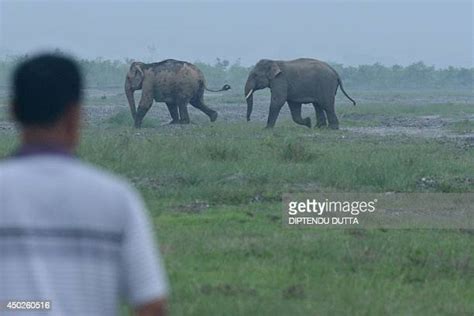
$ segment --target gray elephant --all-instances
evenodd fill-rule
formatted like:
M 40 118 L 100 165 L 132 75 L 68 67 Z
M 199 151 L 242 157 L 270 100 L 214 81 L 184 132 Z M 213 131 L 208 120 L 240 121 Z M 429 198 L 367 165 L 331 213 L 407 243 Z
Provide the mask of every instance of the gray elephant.
M 194 65 L 188 62 L 170 59 L 155 63 L 146 64 L 141 62 L 133 62 L 126 76 L 125 85 L 125 92 L 136 128 L 141 127 L 142 120 L 152 105 L 153 101 L 166 103 L 172 120 L 171 124 L 188 124 L 190 121 L 187 108 L 187 104 L 189 103 L 209 116 L 211 123 L 215 121 L 218 115 L 216 111 L 207 107 L 203 100 L 204 90 L 215 92 L 229 90 L 230 86 L 226 84 L 219 90 L 213 90 L 207 89 L 205 79 L 201 70 Z M 135 108 L 134 91 L 142 89 L 141 98 L 137 109 Z
M 338 119 L 335 113 L 335 96 L 339 86 L 345 95 L 355 106 L 356 102 L 343 90 L 342 82 L 339 76 L 335 70 L 327 64 L 319 60 L 306 58 L 295 59 L 297 60 L 285 61 L 279 61 L 263 59 L 258 62 L 250 73 L 245 86 L 244 93 L 247 103 L 247 120 L 249 122 L 253 107 L 253 95 L 254 91 L 269 87 L 271 90 L 271 100 L 269 113 L 267 123 L 267 128 L 273 128 L 282 107 L 287 101 L 289 106 L 293 121 L 299 124 L 311 127 L 311 119 L 308 117 L 303 119 L 301 115 L 302 104 L 308 103 L 312 103 L 315 109 L 317 124 L 318 127 L 326 126 L 328 120 L 330 128 L 339 129 L 339 124 Z

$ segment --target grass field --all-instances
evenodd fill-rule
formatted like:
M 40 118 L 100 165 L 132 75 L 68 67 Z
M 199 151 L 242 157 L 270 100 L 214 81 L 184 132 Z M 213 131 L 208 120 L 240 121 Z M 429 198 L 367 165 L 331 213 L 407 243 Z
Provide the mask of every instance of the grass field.
M 130 179 L 143 193 L 153 219 L 171 283 L 170 311 L 173 315 L 472 315 L 474 311 L 474 230 L 338 230 L 290 229 L 282 226 L 281 197 L 284 192 L 319 192 L 323 191 L 368 192 L 474 192 L 474 103 L 453 98 L 439 102 L 410 101 L 411 94 L 392 95 L 393 101 L 382 102 L 376 94 L 361 94 L 358 99 L 374 100 L 356 107 L 340 106 L 339 112 L 342 129 L 338 131 L 307 129 L 292 123 L 284 112 L 273 131 L 263 130 L 267 105 L 257 106 L 256 120 L 249 123 L 243 121 L 244 105 L 229 109 L 228 103 L 220 106 L 221 119 L 213 124 L 194 111 L 190 115 L 196 123 L 188 126 L 162 126 L 168 118 L 161 105 L 148 116 L 143 129 L 134 130 L 125 107 L 87 124 L 79 154 L 86 160 Z M 13 131 L 0 129 L 0 155 L 5 155 L 15 147 Z M 225 97 L 216 97 L 210 101 L 226 102 Z M 121 98 L 117 96 L 106 99 L 113 103 Z M 314 117 L 310 107 L 304 111 Z M 238 98 L 230 95 L 231 104 Z M 95 104 L 92 98 L 87 106 Z

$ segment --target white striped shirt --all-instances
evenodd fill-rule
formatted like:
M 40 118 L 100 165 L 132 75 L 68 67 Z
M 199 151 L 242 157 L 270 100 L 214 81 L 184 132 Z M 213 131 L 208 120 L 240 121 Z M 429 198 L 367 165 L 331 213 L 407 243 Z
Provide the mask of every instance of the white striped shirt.
M 122 303 L 138 306 L 163 297 L 167 294 L 167 280 L 153 236 L 153 231 L 141 198 L 127 183 L 113 176 L 87 165 L 72 157 L 50 153 L 36 153 L 6 160 L 0 164 L 0 314 L 6 312 L 5 305 L 9 300 L 36 301 L 46 300 L 51 301 L 51 311 L 41 313 L 36 311 L 35 315 L 118 315 Z

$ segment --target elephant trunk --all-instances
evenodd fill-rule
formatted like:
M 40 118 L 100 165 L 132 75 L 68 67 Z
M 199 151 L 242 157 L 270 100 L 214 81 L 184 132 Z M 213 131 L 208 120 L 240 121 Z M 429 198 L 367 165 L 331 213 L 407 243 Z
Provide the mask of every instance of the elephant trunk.
M 250 121 L 251 114 L 253 109 L 253 93 L 254 91 L 253 84 L 252 84 L 248 82 L 247 83 L 244 90 L 245 95 L 247 104 L 247 117 L 246 115 L 247 121 Z
M 136 108 L 134 96 L 134 90 L 128 77 L 127 76 L 125 83 L 125 87 L 124 85 L 125 92 L 128 102 L 133 120 L 135 120 L 136 116 Z

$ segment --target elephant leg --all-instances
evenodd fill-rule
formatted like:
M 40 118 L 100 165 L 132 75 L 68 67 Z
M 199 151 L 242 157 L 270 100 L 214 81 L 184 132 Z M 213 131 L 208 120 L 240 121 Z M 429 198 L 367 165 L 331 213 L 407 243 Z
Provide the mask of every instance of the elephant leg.
M 271 84 L 271 99 L 269 113 L 266 128 L 273 128 L 279 115 L 282 106 L 286 103 L 287 99 L 287 84 L 286 79 L 282 76 L 278 76 L 280 77 L 274 79 Z
M 304 119 L 302 118 L 301 114 L 302 104 L 300 103 L 292 102 L 288 102 L 293 121 L 298 124 L 303 125 L 304 125 L 310 128 L 311 126 L 311 119 L 308 117 Z
M 332 98 L 327 102 L 325 104 L 323 107 L 326 113 L 330 129 L 339 129 L 339 122 L 337 117 L 335 113 L 335 100 L 336 99 Z
M 179 122 L 179 117 L 177 105 L 175 103 L 171 103 L 167 102 L 166 104 L 168 108 L 170 115 L 172 119 L 172 121 L 168 124 L 178 124 Z
M 273 128 L 279 115 L 281 109 L 285 102 L 274 103 L 272 102 L 270 106 L 268 118 L 266 128 Z
M 190 104 L 196 108 L 200 110 L 204 113 L 209 117 L 211 122 L 212 122 L 216 121 L 218 114 L 216 111 L 210 108 L 204 103 L 203 98 L 198 98 L 200 99 L 192 100 L 191 100 Z
M 326 115 L 323 108 L 317 103 L 316 102 L 312 104 L 314 105 L 316 116 L 316 127 L 320 128 L 323 127 L 327 126 L 327 122 Z
M 136 128 L 140 128 L 144 117 L 151 107 L 153 102 L 153 98 L 145 96 L 142 93 L 142 97 L 139 104 L 135 118 L 135 126 Z
M 181 124 L 189 124 L 190 122 L 190 120 L 187 107 L 187 102 L 183 101 L 179 101 L 181 102 L 178 102 L 178 106 L 180 121 Z

